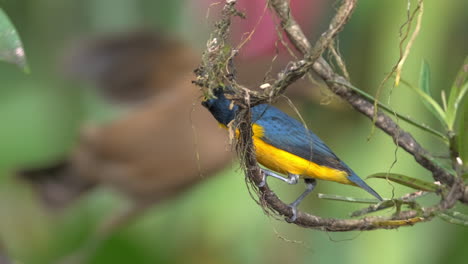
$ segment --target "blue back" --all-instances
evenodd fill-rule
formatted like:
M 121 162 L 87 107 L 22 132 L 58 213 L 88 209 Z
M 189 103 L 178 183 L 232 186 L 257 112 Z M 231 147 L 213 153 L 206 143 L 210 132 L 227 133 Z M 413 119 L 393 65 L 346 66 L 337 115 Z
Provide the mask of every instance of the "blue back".
M 312 132 L 306 129 L 300 122 L 273 106 L 265 104 L 261 104 L 252 108 L 252 122 L 264 127 L 264 135 L 261 139 L 275 147 L 286 151 L 295 155 L 323 166 L 345 171 L 350 175 L 355 173 L 351 169 L 338 158 L 325 144 L 319 137 Z M 231 105 L 231 101 L 226 98 L 221 88 L 214 90 L 215 98 L 201 102 L 213 115 L 220 123 L 226 125 L 234 119 L 239 107 Z
M 297 120 L 289 116 L 285 113 L 271 105 L 262 104 L 252 108 L 252 122 L 259 125 L 264 128 L 264 135 L 261 140 L 273 146 L 320 165 L 339 170 L 344 171 L 348 174 L 348 179 L 358 186 L 364 189 L 378 199 L 382 200 L 381 196 L 377 193 L 369 186 L 353 171 L 333 153 L 329 147 L 316 135 L 311 131 L 305 128 L 304 125 Z
M 264 135 L 261 139 L 267 143 L 279 149 L 286 151 L 304 159 L 311 161 L 321 166 L 324 166 L 346 172 L 349 180 L 358 186 L 366 190 L 380 200 L 383 200 L 377 193 L 360 178 L 326 146 L 324 142 L 316 135 L 311 131 L 307 129 L 300 122 L 273 106 L 265 104 L 261 104 L 252 108 L 252 122 L 262 127 L 264 131 Z M 202 103 L 213 115 L 220 123 L 226 125 L 234 119 L 238 110 L 238 106 L 231 106 L 231 101 L 227 99 L 221 89 L 214 90 L 216 98 L 206 100 Z
M 270 105 L 262 104 L 252 108 L 252 121 L 264 128 L 264 135 L 262 140 L 273 146 L 320 165 L 347 172 L 349 175 L 354 174 L 351 169 L 336 156 L 331 150 L 319 137 L 309 130 L 305 128 L 303 124 L 283 112 L 275 107 Z

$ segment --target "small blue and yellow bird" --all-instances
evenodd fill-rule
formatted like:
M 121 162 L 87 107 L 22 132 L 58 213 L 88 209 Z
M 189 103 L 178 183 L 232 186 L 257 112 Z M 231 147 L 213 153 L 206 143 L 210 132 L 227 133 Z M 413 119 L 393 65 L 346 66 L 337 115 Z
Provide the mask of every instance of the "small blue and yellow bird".
M 270 170 L 262 169 L 265 176 L 264 184 L 267 176 L 271 176 L 291 184 L 296 184 L 299 178 L 304 178 L 307 188 L 294 202 L 290 204 L 293 214 L 289 221 L 294 221 L 296 218 L 297 206 L 314 188 L 316 184 L 316 179 L 330 181 L 357 186 L 362 188 L 380 200 L 383 199 L 352 170 L 332 152 L 330 148 L 316 135 L 295 119 L 278 109 L 268 104 L 261 104 L 251 108 L 253 128 L 253 140 L 257 161 Z M 225 127 L 234 119 L 238 110 L 238 106 L 232 105 L 230 100 L 225 97 L 225 92 L 222 88 L 218 88 L 213 91 L 215 98 L 203 100 L 202 105 L 209 110 L 218 122 Z M 284 177 L 274 172 L 290 176 Z

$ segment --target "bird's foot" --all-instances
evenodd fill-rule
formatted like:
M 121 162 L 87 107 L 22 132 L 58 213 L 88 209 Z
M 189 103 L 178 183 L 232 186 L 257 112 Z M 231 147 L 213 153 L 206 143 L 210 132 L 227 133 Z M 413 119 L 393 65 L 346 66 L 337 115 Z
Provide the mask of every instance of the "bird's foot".
M 289 205 L 292 211 L 292 216 L 288 218 L 284 219 L 289 223 L 292 223 L 296 221 L 297 217 L 297 208 L 298 206 L 306 196 L 312 192 L 316 185 L 316 180 L 314 179 L 306 179 L 305 181 L 306 185 L 306 189 L 295 201 L 290 204 Z
M 264 187 L 266 184 L 266 175 L 264 171 L 262 170 L 261 169 L 262 173 L 262 179 L 261 181 L 257 186 L 260 188 Z
M 292 213 L 291 217 L 289 217 L 285 218 L 285 221 L 289 223 L 292 223 L 296 221 L 297 219 L 297 205 L 293 205 L 296 203 L 292 203 L 288 206 L 291 208 Z
M 299 180 L 299 175 L 293 174 L 289 174 L 289 177 L 287 178 L 280 175 L 276 173 L 266 169 L 261 169 L 262 173 L 263 173 L 263 177 L 262 181 L 258 184 L 258 187 L 262 187 L 265 186 L 266 182 L 266 178 L 269 176 L 276 178 L 285 182 L 289 184 L 297 184 Z
M 299 181 L 299 175 L 295 174 L 289 174 L 289 176 L 288 181 L 285 181 L 289 184 L 297 184 Z

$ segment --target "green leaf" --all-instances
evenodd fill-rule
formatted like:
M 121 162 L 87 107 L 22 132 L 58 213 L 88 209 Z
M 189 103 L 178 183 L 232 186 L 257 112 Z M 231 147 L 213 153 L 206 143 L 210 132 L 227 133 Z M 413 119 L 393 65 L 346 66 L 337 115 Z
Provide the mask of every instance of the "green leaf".
M 465 180 L 468 179 L 468 172 L 464 174 L 462 174 L 462 178 Z M 466 168 L 466 167 L 465 166 L 465 168 Z
M 459 212 L 453 211 L 455 212 L 436 212 L 436 215 L 440 217 L 442 219 L 450 223 L 455 224 L 466 226 L 468 226 L 468 215 L 463 214 Z
M 446 117 L 445 111 L 441 108 L 441 107 L 432 97 L 425 93 L 422 89 L 415 87 L 408 82 L 402 79 L 400 82 L 404 84 L 416 93 L 420 98 L 429 111 L 432 112 L 435 117 L 438 118 L 443 125 L 447 126 Z
M 359 198 L 343 196 L 338 195 L 334 195 L 328 194 L 318 193 L 318 198 L 328 200 L 340 201 L 356 203 L 375 204 L 380 202 L 379 200 L 375 199 Z
M 463 168 L 468 171 L 468 97 L 464 97 L 466 98 L 460 103 L 461 110 L 457 116 L 458 122 L 458 127 L 456 135 L 456 142 L 459 155 L 463 162 Z
M 375 178 L 386 179 L 411 188 L 428 192 L 436 192 L 440 191 L 441 188 L 442 187 L 431 182 L 427 182 L 422 180 L 399 174 L 389 173 L 377 173 L 366 177 L 369 178 Z
M 431 78 L 430 74 L 430 70 L 429 65 L 426 60 L 423 60 L 421 68 L 419 83 L 419 86 L 423 92 L 427 94 L 428 96 L 433 97 L 431 96 L 430 85 L 430 78 Z
M 462 109 L 462 106 L 468 107 L 468 106 L 463 104 L 463 100 L 468 92 L 468 55 L 464 61 L 451 88 L 449 97 L 448 101 L 447 116 L 447 120 L 450 130 L 454 129 L 455 122 L 456 122 L 459 109 Z
M 451 161 L 448 155 L 445 159 L 443 158 L 435 158 L 431 156 L 426 156 L 426 158 L 430 160 L 437 165 L 445 170 L 449 173 L 453 175 L 456 175 L 456 171 L 453 169 Z
M 396 203 L 396 201 L 394 200 L 386 200 L 376 204 L 374 204 L 362 209 L 355 211 L 350 214 L 351 217 L 358 217 L 371 213 L 394 207 Z
M 0 10 L 0 60 L 15 64 L 21 68 L 26 72 L 29 71 L 23 46 L 15 28 L 8 17 L 1 8 Z
M 424 124 L 418 122 L 412 119 L 408 116 L 401 114 L 397 112 L 392 108 L 378 101 L 377 103 L 378 107 L 382 109 L 388 113 L 396 116 L 400 119 L 437 137 L 443 141 L 448 144 L 448 139 L 445 135 L 438 131 Z M 367 100 L 373 103 L 375 103 L 376 99 L 371 95 L 356 87 L 348 83 L 338 82 L 334 82 L 336 83 L 347 87 L 351 89 L 362 96 Z

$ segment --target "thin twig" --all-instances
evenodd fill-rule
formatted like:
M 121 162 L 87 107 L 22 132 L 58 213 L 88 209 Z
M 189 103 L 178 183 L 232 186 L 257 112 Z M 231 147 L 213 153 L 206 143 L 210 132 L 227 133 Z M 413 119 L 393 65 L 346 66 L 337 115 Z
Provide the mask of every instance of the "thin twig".
M 394 139 L 395 143 L 413 156 L 419 164 L 433 173 L 433 178 L 450 187 L 450 192 L 442 194 L 442 202 L 431 207 L 403 210 L 391 216 L 374 216 L 357 219 L 344 219 L 324 218 L 298 211 L 295 225 L 327 231 L 371 230 L 378 229 L 392 229 L 430 220 L 439 212 L 453 207 L 458 200 L 468 200 L 466 189 L 462 180 L 455 177 L 432 161 L 432 157 L 409 133 L 401 129 L 390 117 L 379 110 L 375 111 L 374 105 L 361 95 L 349 88 L 350 84 L 345 78 L 334 72 L 328 63 L 321 57 L 326 48 L 331 44 L 338 32 L 342 29 L 349 19 L 356 4 L 356 0 L 344 0 L 339 8 L 328 29 L 321 37 L 313 48 L 290 13 L 289 0 L 270 0 L 269 3 L 280 19 L 281 25 L 294 46 L 303 55 L 302 59 L 288 65 L 287 69 L 281 74 L 271 88 L 267 88 L 264 92 L 254 92 L 234 82 L 226 83 L 234 88 L 235 92 L 231 99 L 240 107 L 234 123 L 239 132 L 236 147 L 238 153 L 248 181 L 252 183 L 253 190 L 259 195 L 259 203 L 266 212 L 275 216 L 292 217 L 292 211 L 290 207 L 279 199 L 273 191 L 265 184 L 259 187 L 263 180 L 263 176 L 257 164 L 252 138 L 252 130 L 250 108 L 256 104 L 269 102 L 277 98 L 293 82 L 313 70 L 323 79 L 332 92 L 344 99 L 358 111 L 371 119 L 376 115 L 375 124 Z M 222 72 L 218 72 L 213 76 L 208 75 L 218 81 Z M 236 12 L 231 12 L 222 19 L 227 20 Z M 226 0 L 226 6 L 231 5 L 236 0 Z M 198 84 L 206 87 L 210 80 Z M 218 46 L 217 49 L 223 49 L 225 46 Z
M 290 13 L 290 9 L 288 1 L 274 0 L 270 0 L 270 4 L 277 14 L 286 33 L 295 47 L 304 55 L 303 59 L 291 64 L 291 67 L 282 74 L 272 86 L 268 94 L 271 97 L 281 94 L 291 84 L 300 78 L 301 78 L 313 68 L 316 61 L 320 59 L 323 52 L 333 43 L 334 39 L 348 21 L 356 5 L 356 0 L 347 0 L 340 6 L 330 24 L 328 30 L 323 33 L 317 41 L 315 45 L 312 47 L 299 26 Z
M 454 181 L 454 176 L 449 173 L 432 161 L 432 158 L 426 150 L 414 139 L 412 135 L 400 128 L 389 116 L 378 110 L 375 114 L 375 125 L 392 137 L 397 144 L 413 156 L 417 162 L 425 168 L 432 172 L 434 179 L 450 186 Z M 352 85 L 343 77 L 335 73 L 327 62 L 323 58 L 319 58 L 313 65 L 312 69 L 326 82 L 330 90 L 353 106 L 358 111 L 373 120 L 375 109 L 374 105 L 347 87 Z M 285 31 L 296 49 L 306 56 L 311 46 L 296 21 L 289 16 L 289 8 L 288 1 L 278 0 L 270 0 L 271 5 L 282 22 Z M 347 7 L 343 10 L 354 10 L 348 5 L 355 5 L 356 1 L 344 1 L 342 5 Z M 293 69 L 292 72 L 301 72 L 304 70 L 299 67 L 301 69 Z M 302 64 L 306 65 L 308 63 L 303 60 Z M 349 17 L 345 19 L 342 18 L 343 21 L 348 21 Z M 338 12 L 344 9 L 341 6 Z M 301 78 L 296 75 L 296 79 Z M 351 16 L 351 13 L 345 13 Z
M 348 83 L 337 83 L 346 86 L 363 97 L 374 104 L 377 101 L 378 108 L 379 107 L 392 114 L 404 121 L 417 127 L 425 131 L 430 133 L 445 142 L 448 143 L 448 139 L 445 135 L 438 131 L 424 124 L 421 124 L 407 116 L 398 113 L 393 110 L 388 106 L 380 102 L 372 96 L 371 95 Z

